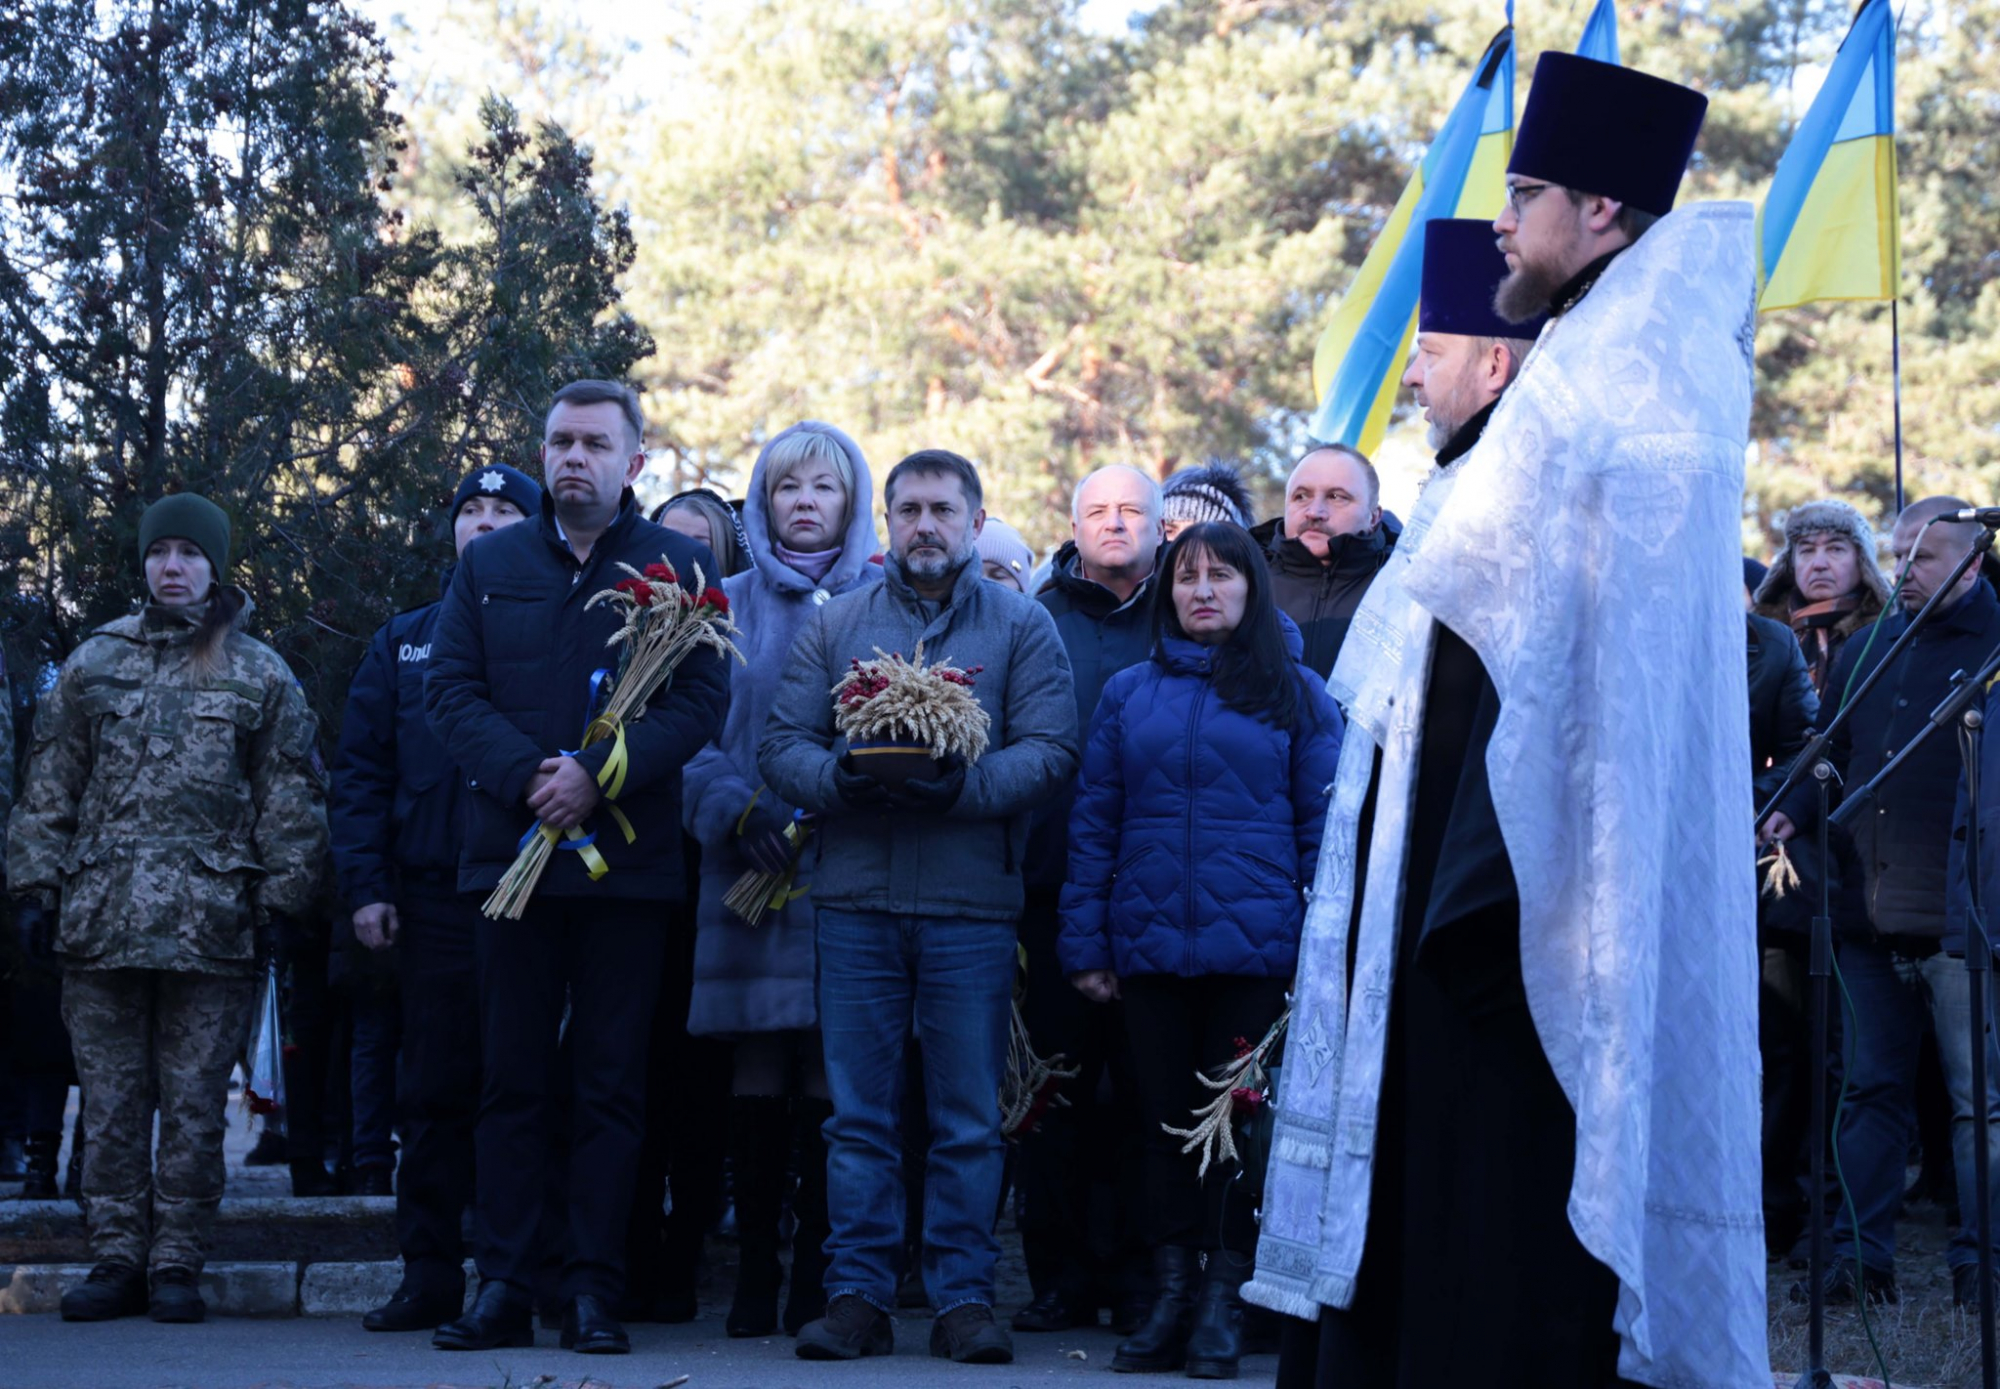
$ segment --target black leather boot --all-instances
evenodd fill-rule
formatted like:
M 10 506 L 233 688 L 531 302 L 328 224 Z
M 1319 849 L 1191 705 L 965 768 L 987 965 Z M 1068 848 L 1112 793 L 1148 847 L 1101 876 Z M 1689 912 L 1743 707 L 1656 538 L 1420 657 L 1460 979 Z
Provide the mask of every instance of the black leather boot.
M 534 1344 L 534 1329 L 531 1298 L 527 1291 L 498 1280 L 488 1280 L 482 1283 L 472 1308 L 461 1317 L 439 1328 L 433 1338 L 433 1345 L 440 1350 L 470 1351 L 500 1348 L 531 1348 Z
M 23 1200 L 54 1200 L 58 1198 L 57 1166 L 61 1139 L 60 1131 L 30 1134 L 26 1141 L 26 1169 L 19 1197 Z
M 136 1314 L 148 1310 L 148 1287 L 145 1272 L 132 1264 L 110 1261 L 95 1265 L 84 1283 L 65 1292 L 60 1301 L 60 1312 L 63 1321 L 102 1321 Z
M 562 1348 L 586 1354 L 626 1354 L 630 1352 L 629 1338 L 614 1314 L 608 1299 L 594 1295 L 578 1293 L 572 1300 L 563 1320 L 560 1341 Z
M 801 1098 L 794 1105 L 797 1146 L 798 1182 L 792 1203 L 795 1220 L 790 1278 L 783 1318 L 785 1333 L 795 1337 L 805 1325 L 822 1317 L 826 1309 L 823 1280 L 828 1261 L 823 1248 L 830 1232 L 827 1199 L 827 1149 L 822 1128 L 833 1112 L 830 1101 Z
M 778 1298 L 782 1274 L 778 1257 L 780 1221 L 790 1146 L 791 1101 L 785 1096 L 738 1096 L 732 1102 L 730 1143 L 739 1244 L 739 1268 L 736 1288 L 724 1327 L 731 1338 L 774 1336 L 778 1329 Z
M 1195 1249 L 1168 1245 L 1154 1249 L 1155 1296 L 1151 1312 L 1136 1333 L 1117 1348 L 1110 1368 L 1120 1373 L 1159 1373 L 1180 1369 L 1185 1361 L 1187 1342 L 1191 1333 L 1195 1295 L 1195 1281 L 1200 1269 Z
M 1186 1374 L 1193 1379 L 1236 1379 L 1244 1351 L 1244 1310 L 1239 1291 L 1252 1272 L 1251 1257 L 1227 1250 L 1208 1253 L 1205 1276 L 1194 1314 L 1192 1331 L 1186 1344 Z

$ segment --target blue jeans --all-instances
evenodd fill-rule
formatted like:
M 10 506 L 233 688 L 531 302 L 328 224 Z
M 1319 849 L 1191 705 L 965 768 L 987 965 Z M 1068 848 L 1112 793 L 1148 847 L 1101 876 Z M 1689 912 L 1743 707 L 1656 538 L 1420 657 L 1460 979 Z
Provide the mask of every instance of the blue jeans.
M 892 1313 L 904 1231 L 900 1125 L 904 1052 L 913 1027 L 921 1048 L 930 1144 L 925 1171 L 923 1277 L 932 1306 L 941 1314 L 966 1303 L 992 1304 L 999 1246 L 995 1231 L 1005 1165 L 998 1096 L 1007 1049 L 1017 939 L 1012 923 L 849 912 L 823 907 L 818 910 L 818 1003 L 833 1116 L 826 1125 L 830 1227 L 824 1285 L 828 1298 L 852 1293 Z
M 1841 1168 L 1854 1203 L 1852 1218 L 1844 1201 L 1835 1222 L 1835 1246 L 1849 1259 L 1858 1240 L 1861 1262 L 1874 1269 L 1893 1272 L 1895 1218 L 1901 1202 L 1910 1140 L 1915 1127 L 1915 1079 L 1925 1023 L 1935 1028 L 1953 1114 L 1953 1145 L 1962 1220 L 1949 1245 L 1947 1260 L 1954 1269 L 1976 1263 L 1974 1140 L 1969 978 L 1963 960 L 1939 953 L 1917 960 L 1869 943 L 1843 943 L 1838 964 L 1855 1012 L 1845 1049 L 1851 1080 L 1837 1142 Z M 1989 1143 L 1993 1157 L 1989 1181 L 1995 1213 L 2000 1216 L 2000 1049 L 1988 1028 Z

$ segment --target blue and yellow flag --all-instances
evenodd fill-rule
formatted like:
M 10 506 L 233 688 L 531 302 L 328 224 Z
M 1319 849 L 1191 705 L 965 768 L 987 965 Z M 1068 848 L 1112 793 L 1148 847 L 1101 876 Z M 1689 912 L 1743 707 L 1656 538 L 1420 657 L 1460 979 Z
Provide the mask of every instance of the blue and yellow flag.
M 1505 169 L 1512 147 L 1514 59 L 1512 27 L 1493 38 L 1468 85 L 1403 192 L 1316 346 L 1313 363 L 1314 389 L 1321 402 L 1309 429 L 1318 442 L 1345 444 L 1371 454 L 1384 437 L 1414 330 L 1421 284 L 1422 226 L 1434 218 L 1497 216 L 1505 196 Z
M 1820 90 L 1780 161 L 1759 216 L 1760 309 L 1771 310 L 1822 300 L 1876 300 L 1896 298 L 1899 286 L 1900 246 L 1894 116 L 1895 25 L 1889 0 L 1864 0 Z
M 1615 65 L 1621 65 L 1615 0 L 1598 0 L 1587 20 L 1582 36 L 1575 50 L 1576 55 Z

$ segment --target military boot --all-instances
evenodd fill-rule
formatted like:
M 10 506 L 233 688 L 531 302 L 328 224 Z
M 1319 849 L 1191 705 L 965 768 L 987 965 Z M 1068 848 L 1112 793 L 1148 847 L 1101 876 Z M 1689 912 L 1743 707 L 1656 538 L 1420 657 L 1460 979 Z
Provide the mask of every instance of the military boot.
M 199 1323 L 205 1319 L 206 1305 L 199 1292 L 196 1272 L 190 1268 L 175 1265 L 164 1265 L 151 1271 L 149 1313 L 151 1320 L 160 1323 Z
M 146 1310 L 148 1305 L 146 1279 L 142 1270 L 132 1264 L 112 1261 L 99 1264 L 93 1268 L 84 1283 L 63 1293 L 60 1306 L 61 1318 L 66 1321 L 101 1321 L 137 1314 Z

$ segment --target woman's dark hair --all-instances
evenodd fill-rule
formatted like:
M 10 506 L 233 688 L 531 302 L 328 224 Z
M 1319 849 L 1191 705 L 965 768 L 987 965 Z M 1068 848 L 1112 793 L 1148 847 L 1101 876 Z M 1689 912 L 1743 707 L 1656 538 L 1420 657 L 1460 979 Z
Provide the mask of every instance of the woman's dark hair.
M 1241 622 L 1214 652 L 1212 683 L 1223 704 L 1290 732 L 1312 708 L 1302 693 L 1297 667 L 1287 648 L 1267 563 L 1254 538 L 1241 527 L 1229 522 L 1205 522 L 1187 528 L 1168 546 L 1159 564 L 1153 611 L 1156 660 L 1161 658 L 1158 645 L 1163 637 L 1190 639 L 1180 623 L 1173 595 L 1177 570 L 1183 562 L 1201 554 L 1245 576 L 1249 588 Z
M 222 651 L 228 635 L 246 606 L 246 597 L 240 589 L 218 583 L 212 587 L 206 610 L 195 630 L 193 641 L 194 658 L 197 665 L 207 670 L 218 669 Z

